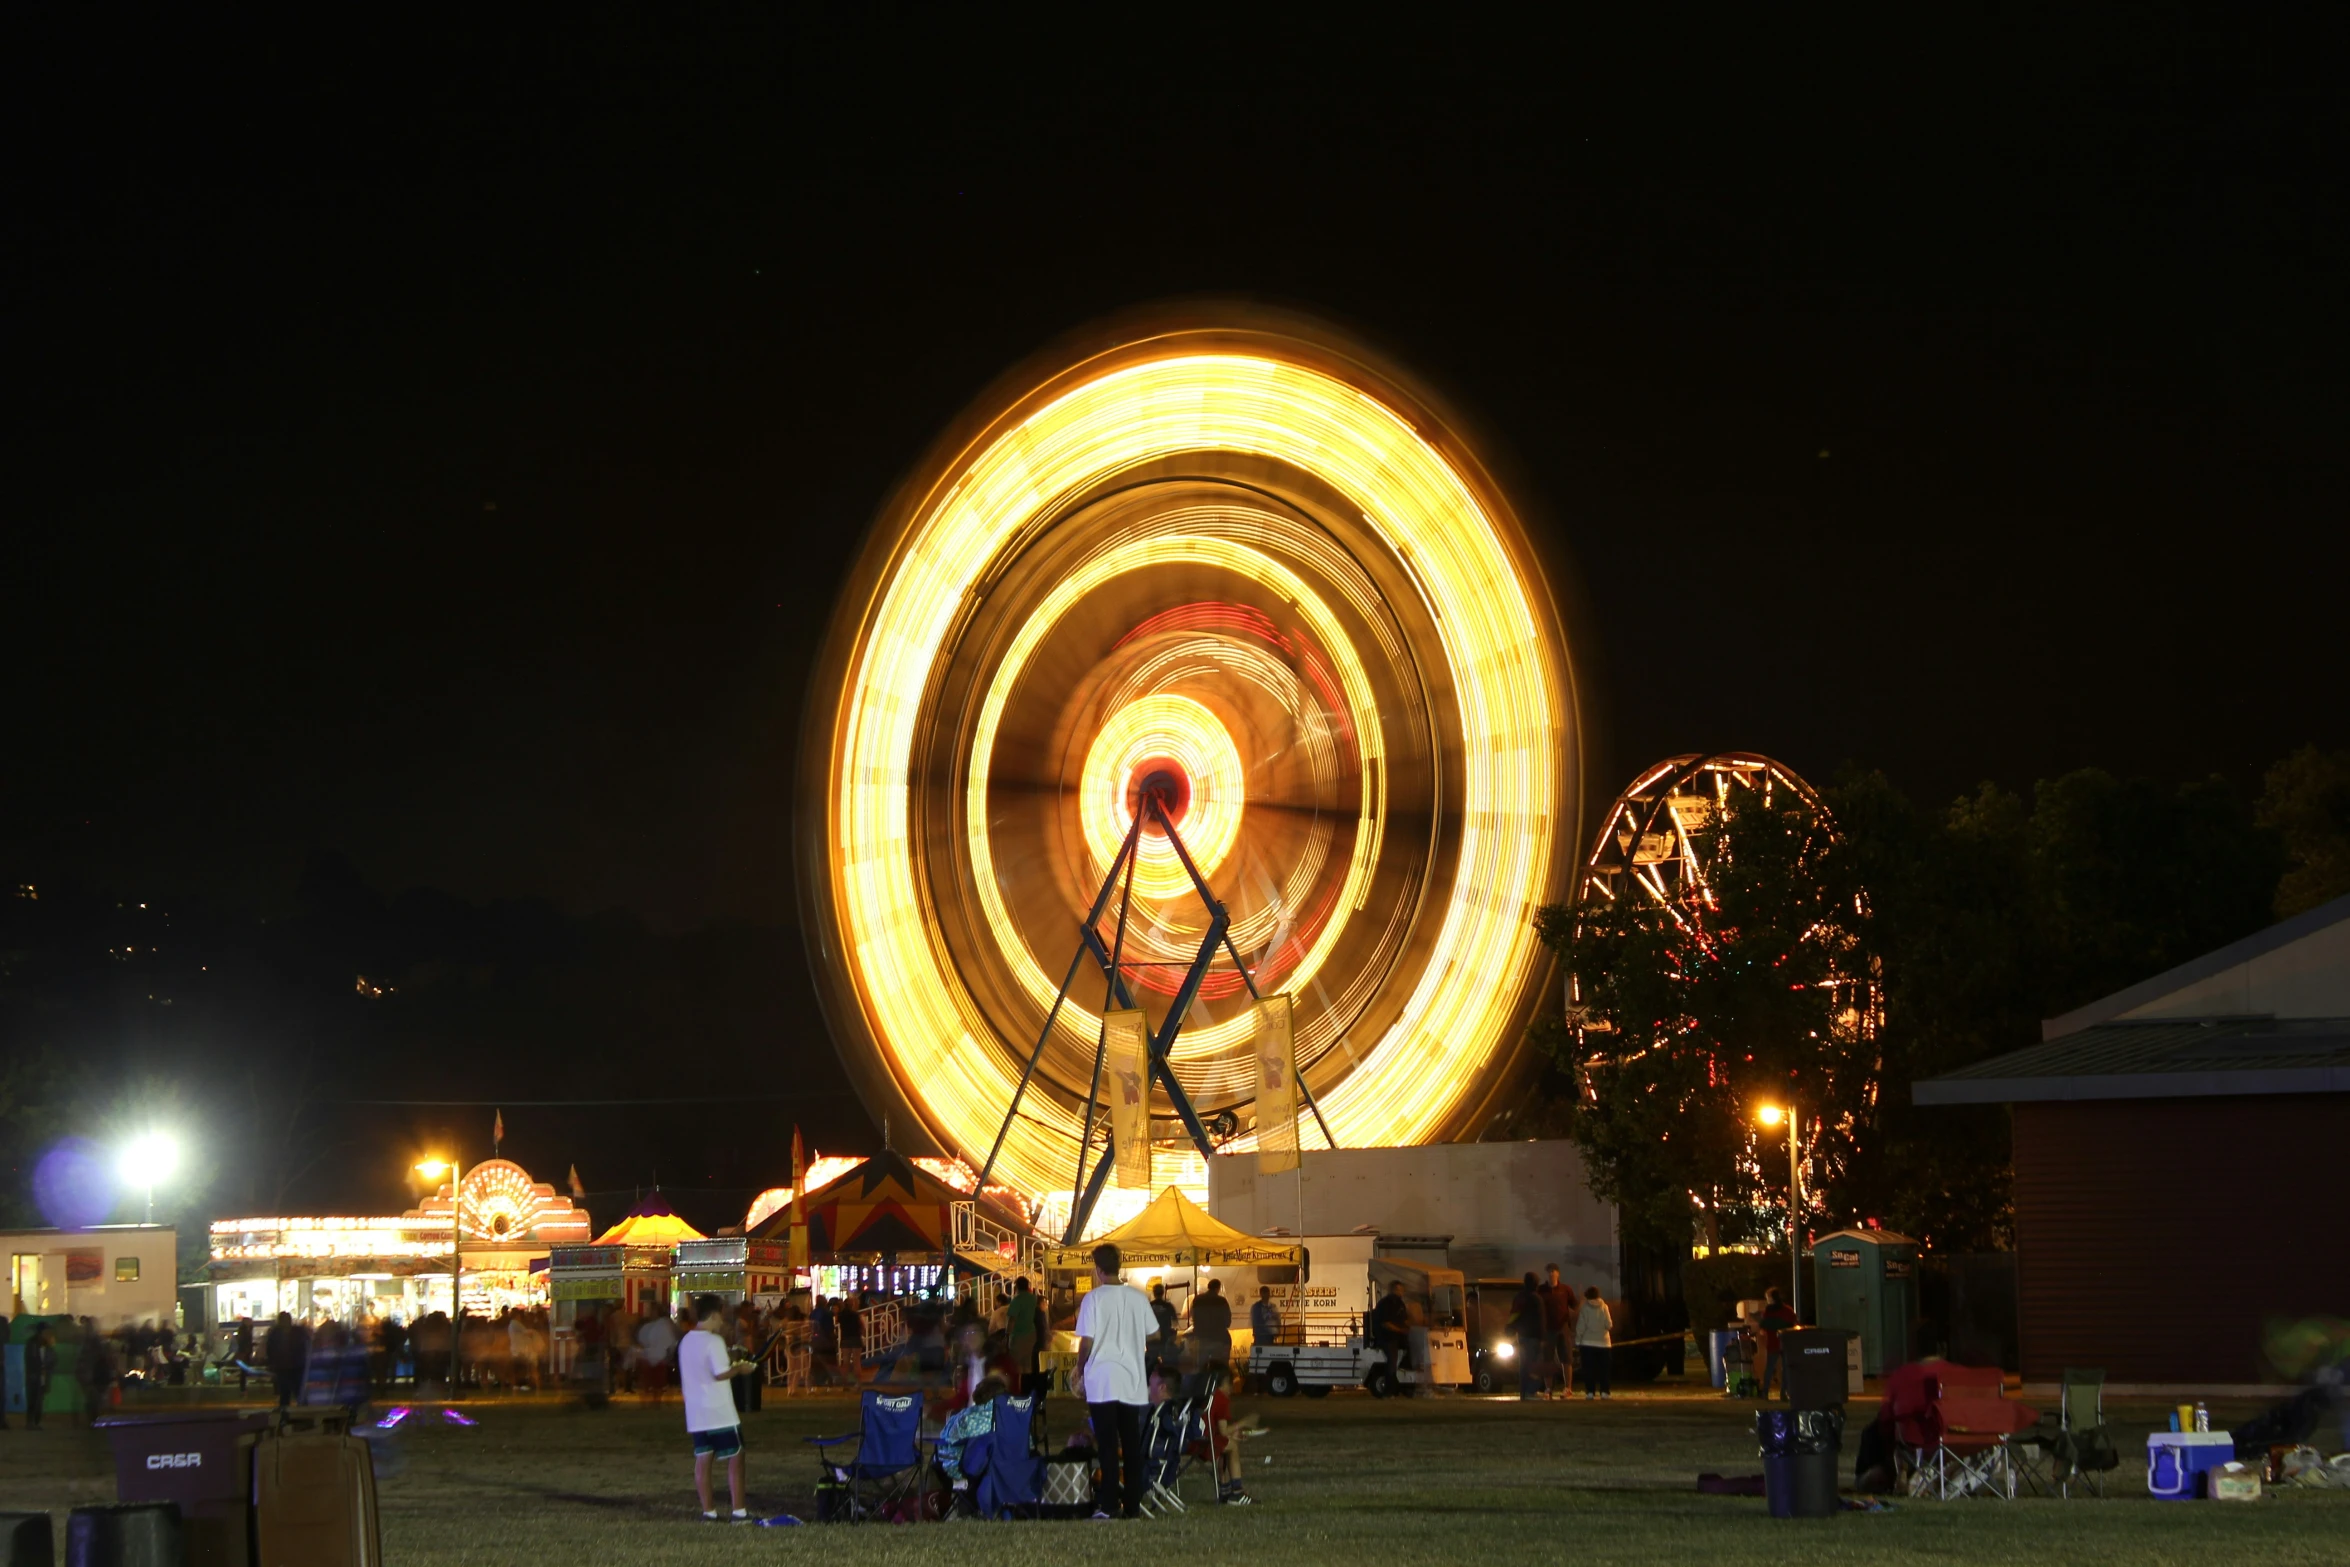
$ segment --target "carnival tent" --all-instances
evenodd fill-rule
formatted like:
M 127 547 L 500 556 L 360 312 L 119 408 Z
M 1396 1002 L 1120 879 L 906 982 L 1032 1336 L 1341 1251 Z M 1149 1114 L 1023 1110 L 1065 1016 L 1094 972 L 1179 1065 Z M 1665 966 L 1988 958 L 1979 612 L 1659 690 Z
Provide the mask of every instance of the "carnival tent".
M 945 1254 L 951 1243 L 954 1205 L 971 1199 L 915 1166 L 906 1156 L 885 1148 L 826 1186 L 810 1192 L 804 1202 L 810 1259 L 836 1259 L 894 1256 L 904 1258 Z M 787 1204 L 749 1232 L 755 1238 L 788 1237 L 791 1209 Z
M 1049 1250 L 1046 1266 L 1056 1269 L 1089 1269 L 1091 1249 L 1105 1241 L 1118 1246 L 1125 1268 L 1189 1268 L 1301 1263 L 1306 1253 L 1302 1245 L 1247 1234 L 1215 1219 L 1174 1187 L 1167 1187 L 1140 1215 L 1095 1241 Z
M 677 1214 L 657 1189 L 644 1197 L 618 1222 L 597 1238 L 596 1245 L 623 1245 L 640 1247 L 673 1246 L 680 1242 L 706 1239 L 702 1233 Z

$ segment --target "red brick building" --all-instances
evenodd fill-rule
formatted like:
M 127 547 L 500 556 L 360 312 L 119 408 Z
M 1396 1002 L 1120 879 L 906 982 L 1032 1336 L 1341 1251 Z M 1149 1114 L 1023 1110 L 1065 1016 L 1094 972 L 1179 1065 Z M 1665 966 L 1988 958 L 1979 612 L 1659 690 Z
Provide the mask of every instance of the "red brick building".
M 2054 1381 L 2067 1366 L 2102 1367 L 2114 1384 L 2243 1386 L 2293 1380 L 2267 1353 L 2276 1326 L 2312 1315 L 2350 1317 L 2350 1244 L 2345 1243 L 2337 1196 L 2350 1151 L 2350 898 L 2340 899 L 2045 1024 L 2043 1043 L 1914 1085 L 1917 1104 L 2005 1103 L 2013 1108 L 2019 1347 L 2027 1380 Z

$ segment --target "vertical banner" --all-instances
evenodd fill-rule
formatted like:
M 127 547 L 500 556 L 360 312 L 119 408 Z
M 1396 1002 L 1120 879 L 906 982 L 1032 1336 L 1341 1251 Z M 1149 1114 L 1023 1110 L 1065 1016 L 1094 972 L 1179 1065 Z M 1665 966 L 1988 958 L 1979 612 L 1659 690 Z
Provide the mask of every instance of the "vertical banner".
M 795 1123 L 792 1141 L 792 1196 L 787 1223 L 788 1248 L 787 1266 L 795 1274 L 808 1268 L 808 1244 L 805 1197 L 806 1165 L 804 1146 L 800 1129 Z M 795 1277 L 791 1282 L 796 1287 Z
M 1104 1064 L 1116 1161 L 1115 1179 L 1120 1186 L 1149 1190 L 1151 1182 L 1149 1129 L 1150 1073 L 1148 1024 L 1141 1010 L 1109 1010 L 1104 1017 Z
M 1285 994 L 1259 1000 L 1256 1007 L 1255 1045 L 1257 1064 L 1256 1124 L 1260 1173 L 1278 1173 L 1300 1167 L 1298 1128 L 1299 1095 L 1293 1053 L 1293 997 Z

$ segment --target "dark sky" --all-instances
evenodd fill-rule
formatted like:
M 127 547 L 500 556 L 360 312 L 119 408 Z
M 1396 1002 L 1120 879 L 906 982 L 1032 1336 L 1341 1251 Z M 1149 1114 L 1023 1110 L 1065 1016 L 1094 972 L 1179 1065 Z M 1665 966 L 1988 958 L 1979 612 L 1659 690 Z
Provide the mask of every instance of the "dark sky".
M 27 869 L 270 907 L 311 854 L 337 849 L 378 885 L 631 910 L 660 926 L 790 918 L 789 779 L 809 655 L 864 520 L 938 427 L 1008 363 L 1103 312 L 1189 292 L 1243 293 L 1335 316 L 1422 370 L 1492 434 L 1578 566 L 1618 771 L 1682 748 L 1760 748 L 1820 776 L 1856 760 L 1929 798 L 2079 767 L 2244 780 L 2290 747 L 2350 741 L 2340 682 L 2345 449 L 2344 12 L 2312 25 L 2238 7 L 1824 20 L 1616 36 L 1494 12 L 1181 12 L 1154 29 L 1071 37 L 880 12 L 838 31 L 796 6 L 732 25 L 674 6 L 618 22 L 545 11 L 528 32 L 399 11 L 343 33 L 219 21 L 165 35 L 147 14 L 12 15 L 6 39 L 8 506 L 0 852 Z

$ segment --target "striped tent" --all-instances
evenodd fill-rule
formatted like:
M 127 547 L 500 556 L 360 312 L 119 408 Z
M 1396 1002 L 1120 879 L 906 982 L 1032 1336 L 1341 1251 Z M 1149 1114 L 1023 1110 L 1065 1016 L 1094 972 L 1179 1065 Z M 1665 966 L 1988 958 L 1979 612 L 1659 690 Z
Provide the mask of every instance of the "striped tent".
M 908 1258 L 945 1253 L 951 1242 L 953 1205 L 968 1198 L 920 1169 L 894 1150 L 884 1149 L 826 1186 L 809 1194 L 805 1203 L 810 1259 L 828 1262 L 889 1256 Z M 757 1238 L 787 1238 L 791 1211 L 788 1205 L 769 1216 L 750 1233 Z

